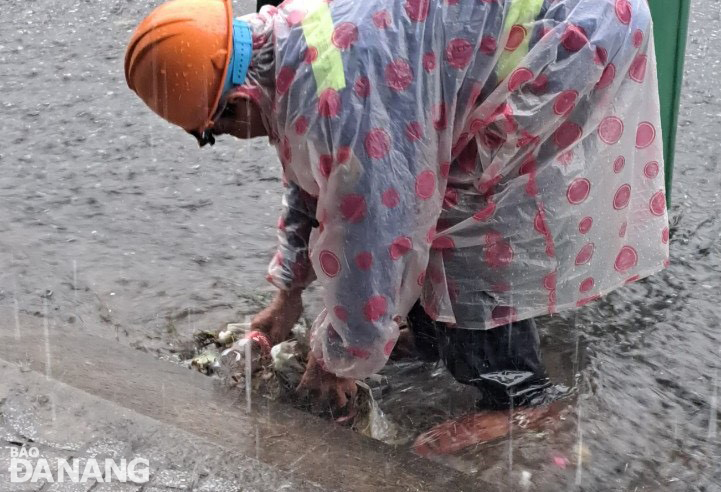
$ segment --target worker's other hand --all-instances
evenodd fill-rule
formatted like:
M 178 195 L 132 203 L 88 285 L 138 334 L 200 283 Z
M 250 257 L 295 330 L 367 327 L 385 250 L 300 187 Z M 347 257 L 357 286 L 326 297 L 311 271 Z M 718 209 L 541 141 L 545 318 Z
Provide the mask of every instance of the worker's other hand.
M 306 370 L 296 391 L 307 391 L 323 399 L 328 400 L 336 404 L 339 409 L 345 407 L 348 403 L 353 401 L 357 392 L 357 387 L 354 379 L 339 377 L 332 373 L 326 371 L 311 352 L 308 359 Z
M 292 328 L 299 319 L 303 310 L 302 298 L 300 289 L 295 289 L 286 291 L 279 290 L 270 305 L 258 313 L 251 321 L 251 330 L 257 330 L 267 335 L 271 344 L 274 345 L 282 342 L 288 339 Z

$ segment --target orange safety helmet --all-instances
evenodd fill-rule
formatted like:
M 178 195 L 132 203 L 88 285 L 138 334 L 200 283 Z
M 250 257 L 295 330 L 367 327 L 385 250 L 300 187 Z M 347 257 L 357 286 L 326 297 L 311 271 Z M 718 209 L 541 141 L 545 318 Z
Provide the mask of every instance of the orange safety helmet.
M 166 120 L 194 134 L 204 132 L 210 125 L 224 89 L 233 42 L 232 0 L 172 0 L 158 6 L 138 25 L 131 38 L 125 54 L 125 75 L 127 84 L 153 111 Z

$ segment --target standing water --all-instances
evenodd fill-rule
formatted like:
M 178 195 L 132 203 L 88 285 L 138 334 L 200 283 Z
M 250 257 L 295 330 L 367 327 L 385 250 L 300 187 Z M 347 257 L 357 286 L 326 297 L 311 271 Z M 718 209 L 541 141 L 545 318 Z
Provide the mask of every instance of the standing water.
M 0 331 L 19 332 L 18 313 L 42 316 L 47 308 L 50 330 L 73 329 L 175 360 L 188 357 L 195 329 L 214 329 L 258 311 L 273 290 L 264 281 L 266 265 L 273 252 L 281 189 L 277 157 L 262 139 L 244 142 L 225 137 L 211 150 L 199 150 L 194 140 L 156 117 L 125 87 L 122 52 L 134 26 L 157 2 L 146 0 L 106 0 L 102 2 L 39 0 L 33 2 L 6 0 L 0 22 L 0 92 L 3 117 L 0 126 Z M 721 447 L 717 431 L 721 333 L 721 220 L 719 210 L 721 144 L 718 137 L 721 118 L 721 0 L 693 1 L 672 202 L 671 267 L 661 274 L 626 287 L 580 310 L 541 320 L 545 356 L 554 379 L 574 388 L 570 407 L 556 425 L 542 433 L 513 429 L 513 439 L 478 446 L 442 460 L 449 465 L 511 489 L 557 490 L 577 486 L 585 490 L 721 490 Z M 390 381 L 380 404 L 393 419 L 418 431 L 472 409 L 474 392 L 454 383 L 441 367 L 405 362 L 386 369 Z M 236 2 L 236 13 L 253 11 L 253 4 Z M 308 297 L 311 314 L 317 311 L 317 298 L 311 290 Z

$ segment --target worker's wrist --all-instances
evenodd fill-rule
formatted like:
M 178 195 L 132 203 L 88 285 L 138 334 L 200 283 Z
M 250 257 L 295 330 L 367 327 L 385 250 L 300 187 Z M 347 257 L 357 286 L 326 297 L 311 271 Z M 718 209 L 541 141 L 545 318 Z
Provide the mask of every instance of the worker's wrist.
M 278 298 L 284 301 L 295 301 L 300 300 L 302 296 L 303 288 L 301 287 L 295 287 L 288 289 L 279 289 L 277 295 Z

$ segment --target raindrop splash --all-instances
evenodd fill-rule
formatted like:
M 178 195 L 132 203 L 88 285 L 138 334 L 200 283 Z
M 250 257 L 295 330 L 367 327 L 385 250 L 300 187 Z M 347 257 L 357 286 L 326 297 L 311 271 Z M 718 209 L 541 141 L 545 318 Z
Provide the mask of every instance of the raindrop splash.
M 246 402 L 247 412 L 250 413 L 252 408 L 251 381 L 252 372 L 251 361 L 252 354 L 251 353 L 251 343 L 246 343 L 244 348 L 245 350 L 245 380 L 246 398 Z
M 77 279 L 77 261 L 73 259 L 73 281 L 72 285 L 73 291 L 73 297 L 74 305 L 77 306 L 77 292 L 78 288 Z
M 579 397 L 577 408 L 577 417 L 578 421 L 577 430 L 578 438 L 577 443 L 577 447 L 575 483 L 576 486 L 580 486 L 582 482 L 583 453 L 583 440 L 582 417 L 582 411 L 581 400 Z
M 717 412 L 718 390 L 718 369 L 715 372 L 713 383 L 712 395 L 710 403 L 710 408 L 709 423 L 707 437 L 711 440 L 715 440 L 717 433 Z
M 51 354 L 49 334 L 48 306 L 47 302 L 47 298 L 43 297 L 43 327 L 44 331 L 45 351 L 46 358 L 45 371 L 46 379 L 50 380 L 52 373 L 51 358 Z
M 21 337 L 21 332 L 19 316 L 19 304 L 16 295 L 14 295 L 13 298 L 14 320 L 15 324 L 15 336 L 18 341 Z
M 51 352 L 50 336 L 49 333 L 50 331 L 48 315 L 48 307 L 47 298 L 43 296 L 43 325 L 45 345 L 46 364 L 45 371 L 46 380 L 50 380 L 52 375 Z M 54 398 L 52 392 L 49 396 L 51 411 L 51 418 L 53 422 L 56 420 L 56 412 Z

